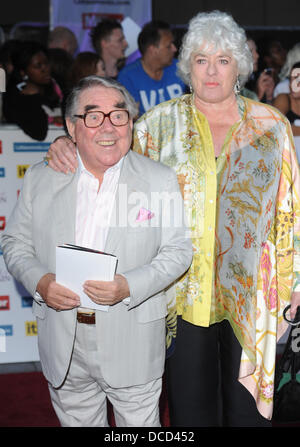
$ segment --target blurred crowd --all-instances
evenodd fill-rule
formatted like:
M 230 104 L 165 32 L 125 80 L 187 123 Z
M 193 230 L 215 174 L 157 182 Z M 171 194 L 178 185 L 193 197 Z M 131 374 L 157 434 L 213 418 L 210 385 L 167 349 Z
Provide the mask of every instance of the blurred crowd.
M 76 37 L 72 31 L 64 27 L 57 27 L 49 32 L 47 46 L 35 41 L 21 40 L 7 40 L 0 48 L 0 66 L 6 71 L 6 92 L 1 95 L 0 122 L 17 124 L 27 135 L 37 140 L 45 140 L 49 124 L 64 126 L 64 103 L 69 91 L 83 77 L 94 74 L 105 77 L 115 78 L 124 85 L 139 104 L 139 116 L 155 105 L 189 91 L 189 86 L 185 85 L 177 74 L 177 61 L 176 56 L 178 49 L 174 42 L 174 36 L 170 25 L 161 21 L 153 21 L 145 25 L 138 36 L 138 46 L 141 57 L 130 64 L 126 64 L 125 51 L 128 46 L 121 24 L 115 20 L 105 19 L 94 27 L 89 34 L 94 51 L 78 51 L 79 45 Z M 257 43 L 251 34 L 247 34 L 248 44 L 253 56 L 253 72 L 248 81 L 240 90 L 241 95 L 275 106 L 290 120 L 294 136 L 300 138 L 300 73 L 300 42 L 290 48 L 284 48 L 279 40 L 266 40 L 262 54 L 258 52 Z

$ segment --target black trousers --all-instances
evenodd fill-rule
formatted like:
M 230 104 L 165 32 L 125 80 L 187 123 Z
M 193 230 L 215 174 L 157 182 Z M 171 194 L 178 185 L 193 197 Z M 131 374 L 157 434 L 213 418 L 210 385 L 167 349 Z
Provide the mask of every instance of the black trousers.
M 166 362 L 166 380 L 171 426 L 196 427 L 215 427 L 219 426 L 236 427 L 271 427 L 271 422 L 261 416 L 257 410 L 254 398 L 237 380 L 238 376 L 242 349 L 233 332 L 230 323 L 226 320 L 206 328 L 193 325 L 178 317 L 178 322 L 175 352 Z

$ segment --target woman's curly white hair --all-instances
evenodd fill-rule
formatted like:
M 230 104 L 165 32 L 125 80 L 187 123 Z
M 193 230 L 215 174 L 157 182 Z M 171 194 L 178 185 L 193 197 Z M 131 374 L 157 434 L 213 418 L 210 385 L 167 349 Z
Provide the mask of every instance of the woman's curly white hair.
M 247 44 L 247 40 L 245 32 L 234 20 L 229 14 L 218 11 L 213 11 L 208 13 L 199 13 L 190 21 L 188 30 L 183 39 L 179 57 L 178 68 L 178 74 L 187 85 L 191 85 L 191 56 L 200 48 L 206 51 L 214 52 L 220 50 L 229 51 L 237 62 L 239 82 L 243 87 L 253 70 L 253 60 L 251 52 Z

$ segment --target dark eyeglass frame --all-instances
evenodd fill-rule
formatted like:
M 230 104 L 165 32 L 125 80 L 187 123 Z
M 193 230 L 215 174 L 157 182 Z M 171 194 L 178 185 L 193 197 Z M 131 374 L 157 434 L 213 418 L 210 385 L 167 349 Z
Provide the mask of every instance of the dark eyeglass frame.
M 82 115 L 75 114 L 74 117 L 83 119 L 84 121 L 84 123 L 87 128 L 94 128 L 98 127 L 102 125 L 106 117 L 108 117 L 112 125 L 116 127 L 121 127 L 127 125 L 130 119 L 129 111 L 125 109 L 117 109 L 113 110 L 108 113 L 104 113 L 103 111 L 97 110 L 89 111 Z M 101 114 L 103 115 L 103 119 L 100 124 L 99 124 L 96 126 L 87 126 L 86 123 L 86 117 L 87 115 L 92 113 L 96 113 L 96 112 Z M 110 115 L 115 112 L 126 112 L 127 114 L 128 119 L 126 123 L 122 124 L 114 124 L 111 120 L 111 119 Z

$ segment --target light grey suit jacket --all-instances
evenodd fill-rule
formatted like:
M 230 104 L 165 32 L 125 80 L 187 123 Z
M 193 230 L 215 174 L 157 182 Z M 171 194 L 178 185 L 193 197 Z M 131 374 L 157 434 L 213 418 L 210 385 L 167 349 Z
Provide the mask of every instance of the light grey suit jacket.
M 176 176 L 172 169 L 129 150 L 124 160 L 121 171 L 112 222 L 109 230 L 105 251 L 118 257 L 117 272 L 126 276 L 130 290 L 130 302 L 128 306 L 122 302 L 110 307 L 108 312 L 96 311 L 96 328 L 99 342 L 101 367 L 105 380 L 113 387 L 123 387 L 143 384 L 162 376 L 165 356 L 165 319 L 167 308 L 164 289 L 186 271 L 192 260 L 192 246 L 183 222 L 183 205 Z M 2 249 L 8 270 L 34 297 L 38 281 L 47 273 L 55 273 L 55 246 L 64 243 L 75 243 L 75 225 L 78 173 L 66 175 L 58 173 L 39 163 L 29 168 L 26 173 L 22 191 L 2 237 Z M 43 303 L 33 302 L 33 311 L 38 321 L 38 341 L 41 363 L 45 376 L 54 387 L 59 387 L 64 380 L 70 363 L 76 328 L 76 309 L 58 312 Z M 140 209 L 154 212 L 152 218 L 141 222 L 136 221 Z

